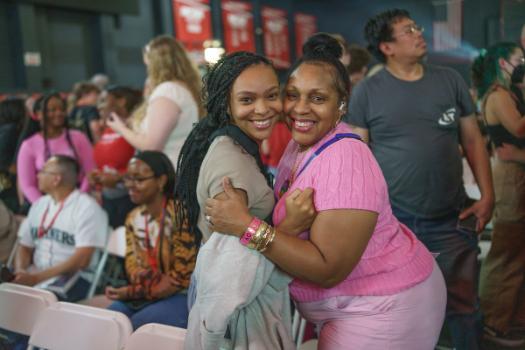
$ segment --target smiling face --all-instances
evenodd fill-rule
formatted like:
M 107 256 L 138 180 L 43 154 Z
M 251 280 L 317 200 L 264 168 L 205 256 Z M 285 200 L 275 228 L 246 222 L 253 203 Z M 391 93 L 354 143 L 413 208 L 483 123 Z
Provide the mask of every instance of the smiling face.
M 282 110 L 282 104 L 279 94 L 279 83 L 275 72 L 270 66 L 263 64 L 257 64 L 246 69 L 238 76 L 233 85 L 230 93 L 229 110 L 233 124 L 237 125 L 242 131 L 254 141 L 259 142 L 269 137 L 272 130 Z
M 325 64 L 316 64 L 302 63 L 291 75 L 285 89 L 284 108 L 287 122 L 291 129 L 293 139 L 303 147 L 308 147 L 315 144 L 334 128 L 344 113 L 344 108 L 340 108 L 341 104 L 341 99 L 335 86 L 332 70 Z
M 124 182 L 128 190 L 128 193 L 132 202 L 139 205 L 152 203 L 156 198 L 162 196 L 164 187 L 166 185 L 167 179 L 166 175 L 162 175 L 158 177 L 155 176 L 150 166 L 141 160 L 133 157 L 129 162 L 126 176 L 124 178 Z
M 402 18 L 392 24 L 392 41 L 384 42 L 380 43 L 380 48 L 387 59 L 406 60 L 418 60 L 427 54 L 427 46 L 422 33 L 422 28 L 417 25 L 411 18 Z
M 45 123 L 45 127 L 49 130 L 62 129 L 65 125 L 66 114 L 64 102 L 58 97 L 51 97 L 47 102 L 47 110 Z

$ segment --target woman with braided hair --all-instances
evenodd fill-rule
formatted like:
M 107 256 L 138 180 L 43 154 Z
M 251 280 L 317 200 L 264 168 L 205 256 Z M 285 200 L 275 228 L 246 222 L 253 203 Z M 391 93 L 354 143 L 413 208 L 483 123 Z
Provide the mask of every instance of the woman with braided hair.
M 184 226 L 178 224 L 175 214 L 177 206 L 173 199 L 173 193 L 175 181 L 175 173 L 172 163 L 166 155 L 158 151 L 144 151 L 137 154 L 130 160 L 124 180 L 131 199 L 138 207 L 129 213 L 126 222 L 126 246 L 125 266 L 129 284 L 121 287 L 106 287 L 106 296 L 114 301 L 108 308 L 126 314 L 130 319 L 134 329 L 151 322 L 185 328 L 187 324 L 188 314 L 186 293 L 195 264 L 197 249 L 194 238 Z
M 70 156 L 77 160 L 80 167 L 80 174 L 79 179 L 80 185 L 80 189 L 86 193 L 89 189 L 89 184 L 86 174 L 95 167 L 91 143 L 83 133 L 75 130 L 69 130 L 67 124 L 65 108 L 65 102 L 58 93 L 52 93 L 45 96 L 42 101 L 42 117 L 40 121 L 41 131 L 35 134 L 23 142 L 20 148 L 17 160 L 17 171 L 19 179 L 19 183 L 22 191 L 27 200 L 32 203 L 43 195 L 38 188 L 37 177 L 37 173 L 41 170 L 48 159 L 53 155 L 58 154 Z
M 269 136 L 282 110 L 279 92 L 279 82 L 274 68 L 266 58 L 248 52 L 237 52 L 224 57 L 212 67 L 204 79 L 204 98 L 207 116 L 196 125 L 184 144 L 178 161 L 175 199 L 181 203 L 178 213 L 179 222 L 188 222 L 188 230 L 204 243 L 200 249 L 189 295 L 191 304 L 193 290 L 197 294 L 190 312 L 185 349 L 215 349 L 222 348 L 247 349 L 294 349 L 291 337 L 291 320 L 288 287 L 290 279 L 263 256 L 247 250 L 233 237 L 210 231 L 204 216 L 204 203 L 207 198 L 220 198 L 224 195 L 221 183 L 224 176 L 230 177 L 235 191 L 241 196 L 252 214 L 265 218 L 271 214 L 274 203 L 270 180 L 263 169 L 258 147 L 261 141 Z M 283 231 L 301 230 L 304 223 L 308 226 L 311 213 L 305 217 L 292 219 L 280 226 Z M 299 194 L 307 201 L 309 192 Z

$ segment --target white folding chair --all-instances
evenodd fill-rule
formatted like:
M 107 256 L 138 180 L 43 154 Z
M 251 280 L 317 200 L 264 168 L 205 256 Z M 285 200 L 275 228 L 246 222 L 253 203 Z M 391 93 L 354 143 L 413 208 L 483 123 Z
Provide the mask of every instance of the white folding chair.
M 94 295 L 107 263 L 108 258 L 108 254 L 124 257 L 126 254 L 126 231 L 123 225 L 113 231 L 108 225 L 107 239 L 106 237 L 106 244 L 98 262 L 95 269 L 89 290 L 87 296 L 88 299 L 92 298 Z
M 151 348 L 149 349 L 162 350 L 182 350 L 184 347 L 184 341 L 186 334 L 186 330 L 181 328 L 154 323 L 150 323 L 142 326 L 135 331 L 129 338 L 125 350 L 141 350 Z
M 297 309 L 296 308 L 293 316 L 292 327 L 292 336 L 297 348 L 301 345 L 303 341 L 306 324 L 306 320 L 300 315 Z
M 20 238 L 18 237 L 17 237 L 13 245 L 12 249 L 10 253 L 7 261 L 6 264 L 7 267 L 12 268 L 14 265 L 14 261 L 19 243 Z
M 108 240 L 108 253 L 120 257 L 125 257 L 126 251 L 126 232 L 124 226 L 121 226 L 110 232 Z
M 48 291 L 30 287 L 9 283 L 1 283 L 0 288 L 0 328 L 27 336 L 31 334 L 37 318 L 41 312 L 51 305 L 57 302 L 56 296 L 52 293 Z
M 39 316 L 29 339 L 29 349 L 36 347 L 52 350 L 89 350 L 93 349 L 102 350 L 119 350 L 123 349 L 132 331 L 132 326 L 128 318 L 123 313 L 81 305 L 63 302 L 58 302 L 45 309 Z
M 18 230 L 17 237 L 14 243 L 11 251 L 10 254 L 6 263 L 7 267 L 12 268 L 14 267 L 14 261 L 20 241 L 20 237 L 18 234 L 24 229 L 28 229 L 25 227 L 29 225 L 29 221 L 25 217 L 20 224 Z
M 112 230 L 109 228 L 107 241 L 94 274 L 93 280 L 87 295 L 88 299 L 92 298 L 95 294 L 96 289 L 103 274 L 107 267 L 107 262 L 109 254 L 119 257 L 125 257 L 126 250 L 126 246 L 125 227 L 121 226 L 114 230 Z M 111 277 L 108 279 L 112 279 Z M 105 281 L 103 278 L 103 282 Z

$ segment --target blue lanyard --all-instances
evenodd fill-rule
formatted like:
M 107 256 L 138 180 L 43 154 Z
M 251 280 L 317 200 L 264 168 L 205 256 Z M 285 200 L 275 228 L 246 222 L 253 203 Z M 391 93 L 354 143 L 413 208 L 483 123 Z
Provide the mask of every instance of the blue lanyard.
M 312 154 L 301 169 L 300 170 L 295 177 L 296 180 L 299 176 L 314 159 L 322 152 L 331 145 L 336 142 L 340 140 L 345 138 L 349 138 L 356 139 L 361 141 L 361 137 L 359 135 L 351 133 L 339 133 L 334 135 L 334 137 L 327 141 Z

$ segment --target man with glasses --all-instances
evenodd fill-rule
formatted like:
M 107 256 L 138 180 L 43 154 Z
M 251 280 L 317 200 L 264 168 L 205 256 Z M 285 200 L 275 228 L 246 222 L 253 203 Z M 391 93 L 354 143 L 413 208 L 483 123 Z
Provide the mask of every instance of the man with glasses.
M 464 80 L 452 69 L 428 64 L 421 62 L 427 52 L 427 46 L 422 34 L 424 29 L 414 22 L 407 11 L 395 9 L 381 13 L 369 20 L 365 28 L 365 36 L 369 44 L 368 48 L 375 57 L 385 63 L 385 68 L 355 87 L 350 101 L 348 121 L 370 146 L 380 165 L 387 181 L 394 214 L 402 222 L 411 228 L 430 251 L 439 254 L 436 258 L 446 280 L 448 292 L 447 313 L 446 319 L 455 349 L 478 350 L 478 345 L 477 260 L 478 249 L 477 235 L 491 218 L 494 199 L 488 156 L 474 114 L 475 108 Z M 467 204 L 462 178 L 462 160 L 459 146 L 461 146 L 477 180 L 482 195 L 480 200 Z M 465 228 L 462 219 L 470 218 L 470 227 Z
M 56 292 L 59 299 L 69 301 L 77 301 L 86 297 L 89 284 L 78 272 L 90 265 L 92 256 L 95 249 L 104 247 L 106 240 L 108 221 L 107 216 L 100 206 L 89 195 L 82 193 L 76 189 L 78 174 L 78 165 L 73 158 L 61 155 L 55 155 L 48 160 L 38 174 L 38 182 L 39 188 L 45 195 L 32 204 L 26 220 L 21 226 L 19 232 L 20 241 L 15 262 L 15 277 L 13 282 L 26 285 L 46 288 Z

